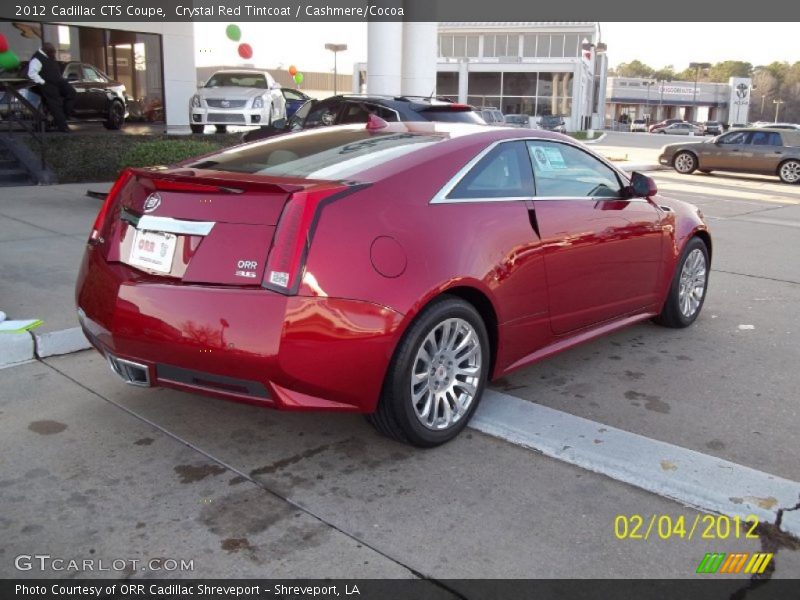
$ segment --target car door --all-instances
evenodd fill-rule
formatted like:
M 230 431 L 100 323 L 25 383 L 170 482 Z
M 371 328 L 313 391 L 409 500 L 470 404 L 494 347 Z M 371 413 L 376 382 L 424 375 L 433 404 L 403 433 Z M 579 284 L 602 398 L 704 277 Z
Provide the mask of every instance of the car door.
M 534 174 L 535 193 L 534 204 L 535 220 L 543 243 L 551 326 L 554 333 L 560 335 L 654 306 L 657 300 L 657 286 L 663 258 L 663 211 L 646 199 L 630 197 L 626 190 L 628 183 L 609 166 L 577 146 L 549 140 L 530 140 L 527 145 Z
M 82 66 L 84 74 L 85 92 L 86 96 L 85 105 L 88 113 L 95 117 L 106 117 L 108 110 L 108 97 L 106 88 L 108 83 L 107 79 L 92 66 L 84 63 Z
M 750 133 L 746 131 L 733 131 L 720 136 L 713 141 L 698 146 L 700 168 L 711 170 L 740 170 L 742 166 L 742 152 L 749 140 Z
M 743 146 L 741 153 L 741 170 L 774 174 L 777 170 L 778 165 L 784 156 L 785 151 L 780 133 L 772 131 L 754 131 L 749 137 L 748 143 Z
M 85 116 L 90 110 L 89 102 L 86 93 L 88 86 L 81 63 L 71 62 L 65 65 L 62 75 L 73 87 L 77 93 L 73 107 L 73 114 L 76 116 Z

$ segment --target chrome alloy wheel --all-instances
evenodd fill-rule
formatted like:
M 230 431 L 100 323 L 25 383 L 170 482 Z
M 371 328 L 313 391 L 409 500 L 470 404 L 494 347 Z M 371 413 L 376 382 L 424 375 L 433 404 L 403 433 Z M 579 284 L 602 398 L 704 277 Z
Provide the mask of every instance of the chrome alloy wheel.
M 795 183 L 800 181 L 800 162 L 796 161 L 788 161 L 782 165 L 781 164 L 779 175 L 782 181 L 789 183 Z
M 697 311 L 704 297 L 706 284 L 706 261 L 703 252 L 696 248 L 689 253 L 684 262 L 680 277 L 679 288 L 679 307 L 681 312 L 684 317 L 689 318 L 693 316 Z
M 693 155 L 687 152 L 683 152 L 678 155 L 675 159 L 674 165 L 676 170 L 681 173 L 688 173 L 692 171 L 695 167 L 695 159 Z
M 426 337 L 416 353 L 411 372 L 411 398 L 415 415 L 423 426 L 432 430 L 445 430 L 457 423 L 468 411 L 476 395 L 479 383 L 482 363 L 482 351 L 478 334 L 469 322 L 460 318 L 450 318 L 439 323 Z

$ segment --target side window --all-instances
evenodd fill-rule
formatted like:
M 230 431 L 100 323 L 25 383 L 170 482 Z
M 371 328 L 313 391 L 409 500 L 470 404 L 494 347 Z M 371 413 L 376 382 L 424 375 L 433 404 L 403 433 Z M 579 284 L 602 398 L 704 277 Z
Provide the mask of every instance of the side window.
M 448 195 L 450 199 L 513 198 L 531 198 L 533 194 L 533 183 L 531 175 L 530 163 L 527 159 L 524 142 L 506 142 L 496 146 L 474 166 Z
M 86 80 L 94 82 L 106 82 L 106 79 L 92 67 L 88 65 L 83 65 Z
M 747 143 L 747 139 L 748 137 L 747 132 L 739 131 L 737 132 L 731 132 L 726 134 L 722 136 L 718 139 L 718 143 L 725 145 L 736 145 L 743 144 Z
M 526 142 L 534 175 L 536 195 L 540 197 L 620 197 L 622 185 L 615 171 L 591 155 L 573 146 L 541 140 Z
M 302 100 L 303 98 L 300 94 L 292 90 L 288 89 L 284 89 L 282 90 L 284 97 L 288 100 Z
M 80 63 L 69 63 L 64 70 L 63 77 L 68 80 L 74 81 L 83 80 L 83 75 Z
M 781 146 L 782 144 L 780 134 L 773 132 L 760 131 L 752 133 L 750 141 L 750 144 L 762 146 Z
M 329 103 L 323 102 L 313 108 L 309 113 L 304 124 L 304 128 L 311 128 L 319 126 L 329 126 L 335 124 L 337 115 L 342 105 L 338 102 Z

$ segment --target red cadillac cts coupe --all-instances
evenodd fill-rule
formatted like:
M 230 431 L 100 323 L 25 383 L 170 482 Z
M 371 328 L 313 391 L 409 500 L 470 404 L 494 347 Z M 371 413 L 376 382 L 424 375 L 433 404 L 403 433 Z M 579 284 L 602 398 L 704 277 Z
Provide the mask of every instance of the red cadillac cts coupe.
M 79 317 L 86 335 L 118 375 L 135 386 L 166 386 L 279 409 L 361 411 L 381 433 L 420 446 L 433 446 L 452 439 L 470 421 L 487 381 L 574 345 L 647 318 L 670 327 L 687 327 L 697 318 L 706 295 L 712 240 L 698 208 L 659 196 L 653 180 L 636 172 L 631 178 L 572 139 L 550 132 L 451 124 L 388 124 L 373 117 L 369 123 L 289 134 L 225 150 L 174 166 L 125 171 L 114 185 L 96 219 L 83 260 L 76 291 Z

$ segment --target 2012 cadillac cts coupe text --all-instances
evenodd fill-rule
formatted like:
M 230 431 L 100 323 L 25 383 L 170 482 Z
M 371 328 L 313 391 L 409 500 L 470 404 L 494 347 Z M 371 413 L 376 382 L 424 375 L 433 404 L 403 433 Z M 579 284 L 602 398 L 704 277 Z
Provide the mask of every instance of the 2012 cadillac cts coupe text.
M 456 124 L 392 123 L 371 116 L 368 123 L 284 135 L 228 149 L 171 167 L 127 170 L 117 180 L 94 224 L 77 282 L 78 313 L 86 335 L 119 375 L 132 384 L 166 386 L 280 409 L 360 411 L 384 434 L 421 446 L 437 445 L 456 436 L 473 414 L 487 381 L 574 345 L 649 317 L 669 327 L 688 327 L 698 316 L 706 294 L 712 241 L 697 207 L 658 196 L 654 181 L 636 172 L 631 178 L 567 137 L 552 132 Z

